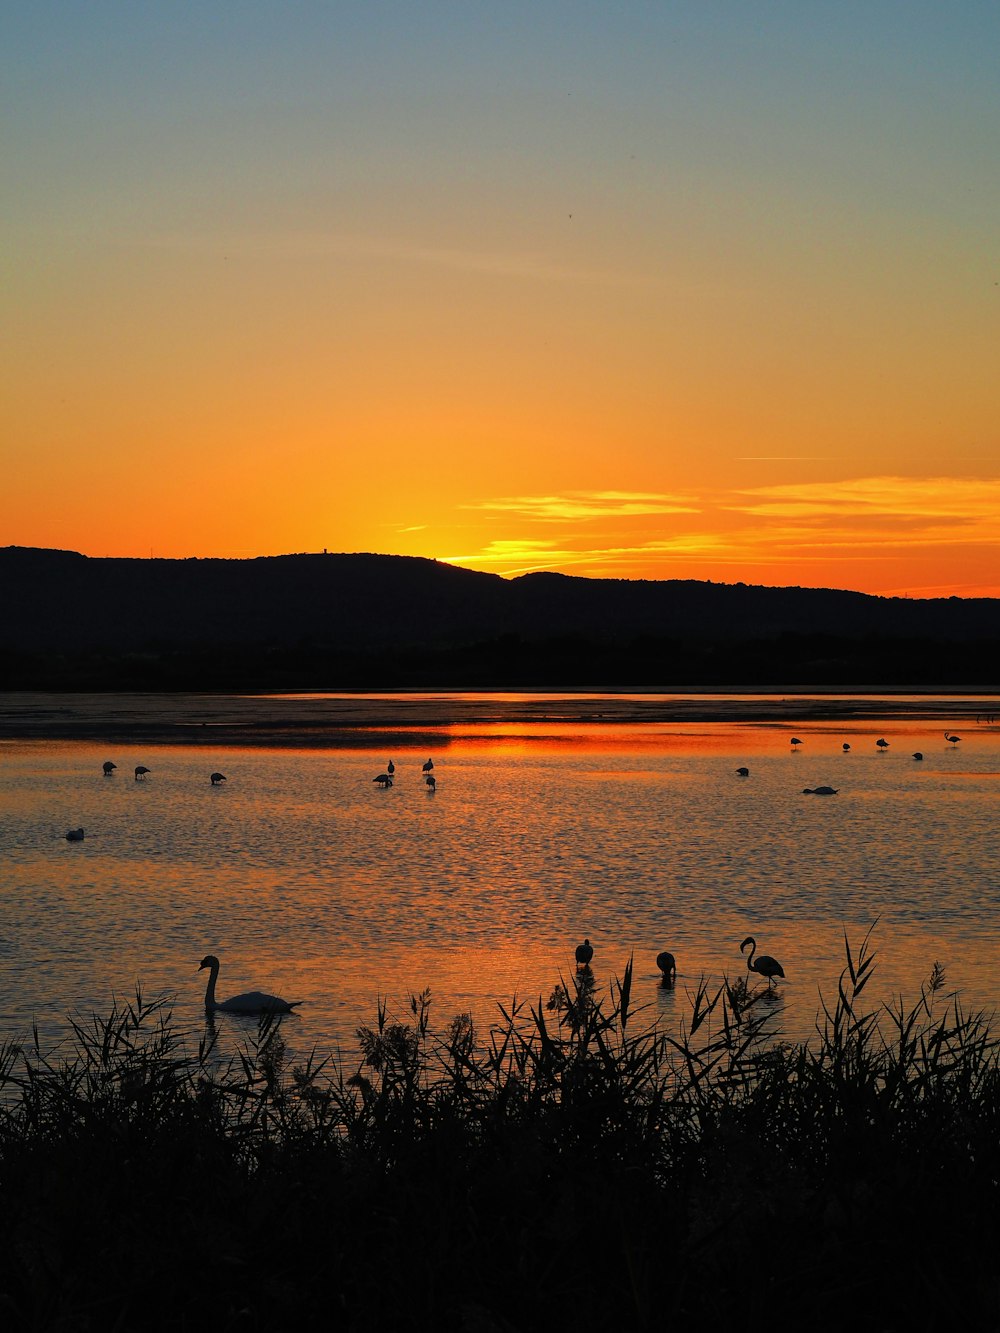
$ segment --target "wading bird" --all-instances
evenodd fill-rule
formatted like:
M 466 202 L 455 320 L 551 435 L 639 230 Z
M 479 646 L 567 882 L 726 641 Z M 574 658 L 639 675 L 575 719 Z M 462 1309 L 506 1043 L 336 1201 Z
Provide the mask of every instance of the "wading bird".
M 84 830 L 81 826 L 80 828 L 68 830 L 65 835 L 66 841 L 75 842 L 83 841 L 85 835 Z
M 387 764 L 387 771 L 390 777 L 394 775 L 395 769 L 394 762 L 390 759 Z
M 211 785 L 218 785 L 219 783 L 227 781 L 226 777 L 220 772 L 213 772 L 210 776 Z
M 657 966 L 663 975 L 663 986 L 672 987 L 676 978 L 676 965 L 674 955 L 668 951 L 664 951 L 659 953 L 656 959 Z
M 575 954 L 575 959 L 578 966 L 589 966 L 593 957 L 594 950 L 590 943 L 589 938 L 585 938 L 584 942 L 576 947 Z
M 753 936 L 745 938 L 740 947 L 742 953 L 748 944 L 752 947 L 747 959 L 747 969 L 768 978 L 770 987 L 776 977 L 784 978 L 785 974 L 781 965 L 776 959 L 768 955 L 760 955 L 754 963 L 754 957 L 757 945 Z
M 134 774 L 135 780 L 145 779 L 146 775 L 150 772 L 149 768 L 143 765 L 140 765 L 135 767 Z
M 422 772 L 426 774 L 430 773 L 434 769 L 433 759 L 429 759 L 422 765 Z
M 923 753 L 918 751 L 913 753 L 912 758 L 916 761 L 923 761 Z
M 736 774 L 742 777 L 749 776 L 750 769 L 745 766 L 741 766 L 735 770 Z
M 288 1002 L 279 997 L 258 991 L 242 993 L 221 1002 L 216 1001 L 215 988 L 220 966 L 219 959 L 213 955 L 207 955 L 202 959 L 198 970 L 209 968 L 210 973 L 205 996 L 205 1010 L 210 1013 L 218 1012 L 240 1014 L 289 1013 L 303 1001 Z
M 436 780 L 432 773 L 425 776 L 425 783 L 430 791 L 436 791 Z
M 961 741 L 961 737 L 954 734 L 950 734 L 946 731 L 944 734 L 946 739 L 947 740 L 954 745 Z
M 387 771 L 376 776 L 373 780 L 374 783 L 385 789 L 393 785 L 393 780 Z
M 889 747 L 889 743 L 883 738 L 879 738 L 876 742 L 877 747 L 882 753 Z
M 802 744 L 802 742 L 798 737 L 793 737 L 790 742 L 791 746 L 796 747 Z
M 851 747 L 849 743 L 842 743 L 842 750 L 845 754 L 850 751 Z
M 823 796 L 827 796 L 837 794 L 839 790 L 827 785 L 823 785 L 813 789 L 805 788 L 802 794 L 813 794 Z
M 111 776 L 117 768 L 117 765 L 111 761 L 105 761 L 103 764 L 103 772 L 105 776 Z

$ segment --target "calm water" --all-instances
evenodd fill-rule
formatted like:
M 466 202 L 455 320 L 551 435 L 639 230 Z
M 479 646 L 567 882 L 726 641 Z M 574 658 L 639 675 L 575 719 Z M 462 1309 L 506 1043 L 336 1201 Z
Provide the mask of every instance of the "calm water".
M 0 741 L 0 1037 L 25 1036 L 35 1020 L 46 1043 L 65 1036 L 67 1013 L 106 1010 L 111 993 L 168 992 L 184 1030 L 200 1032 L 205 975 L 195 969 L 206 951 L 221 956 L 220 996 L 260 988 L 308 1002 L 283 1027 L 294 1056 L 314 1047 L 354 1054 L 356 1025 L 372 1021 L 380 994 L 403 1016 L 410 993 L 430 986 L 438 1026 L 465 1009 L 487 1024 L 513 995 L 534 1002 L 573 968 L 573 946 L 589 935 L 599 986 L 635 955 L 637 998 L 672 1025 L 688 1013 L 687 992 L 700 981 L 744 972 L 738 943 L 750 932 L 787 970 L 774 1018 L 789 1037 L 809 1036 L 821 988 L 832 997 L 842 963 L 844 929 L 856 942 L 878 917 L 876 997 L 915 996 L 936 958 L 968 1006 L 994 1009 L 1000 999 L 996 970 L 1000 932 L 1000 728 L 966 722 L 958 747 L 946 742 L 940 723 L 895 719 L 881 723 L 623 723 L 442 726 L 409 746 L 397 727 L 383 752 L 371 731 L 354 748 L 295 749 L 29 741 Z M 653 960 L 664 947 L 678 956 L 678 988 L 662 991 Z M 396 784 L 382 791 L 371 780 L 393 758 Z M 253 1021 L 225 1018 L 225 1036 L 243 1038 Z M 823 783 L 840 789 L 832 798 L 804 796 L 801 789 Z M 432 753 L 438 790 L 427 790 L 420 771 Z M 85 826 L 83 843 L 65 842 L 67 828 Z M 131 776 L 140 762 L 152 770 L 144 783 Z M 120 766 L 112 778 L 101 776 L 105 758 Z M 211 787 L 214 768 L 229 780 Z

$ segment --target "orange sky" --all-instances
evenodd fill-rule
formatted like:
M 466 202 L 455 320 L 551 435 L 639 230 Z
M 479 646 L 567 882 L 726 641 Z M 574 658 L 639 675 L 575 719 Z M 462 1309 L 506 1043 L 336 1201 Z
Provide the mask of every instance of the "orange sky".
M 302 6 L 291 19 L 249 2 L 236 26 L 195 5 L 69 7 L 44 1 L 12 17 L 3 55 L 5 228 L 2 543 L 70 548 L 94 555 L 245 556 L 323 549 L 425 555 L 507 575 L 547 567 L 585 575 L 834 586 L 908 595 L 1000 595 L 1000 450 L 997 439 L 1000 302 L 997 45 L 1000 10 L 970 2 L 960 23 L 931 4 L 913 6 L 904 30 L 879 6 L 711 6 L 512 4 L 494 12 L 442 3 Z

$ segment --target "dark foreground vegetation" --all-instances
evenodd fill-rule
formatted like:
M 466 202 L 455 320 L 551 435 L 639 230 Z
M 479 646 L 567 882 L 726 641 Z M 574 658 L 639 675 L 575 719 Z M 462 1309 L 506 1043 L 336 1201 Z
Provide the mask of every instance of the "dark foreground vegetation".
M 697 992 L 684 1036 L 670 1040 L 631 1011 L 631 969 L 601 998 L 586 971 L 541 1006 L 506 1012 L 490 1034 L 478 1034 L 464 1016 L 436 1037 L 428 1022 L 429 996 L 413 997 L 411 1021 L 361 1029 L 357 1070 L 319 1064 L 286 1069 L 279 1024 L 263 1023 L 257 1039 L 228 1067 L 218 1068 L 211 1049 L 185 1054 L 162 1004 L 117 1005 L 108 1018 L 77 1026 L 75 1053 L 51 1064 L 36 1050 L 8 1046 L 1 1055 L 5 1100 L 0 1111 L 0 1319 L 16 1329 L 452 1329 L 480 1333 L 502 1330 L 720 1328 L 988 1329 L 1000 1323 L 996 1254 L 1000 1233 L 1000 1080 L 996 1040 L 986 1020 L 945 999 L 937 967 L 916 1004 L 867 1009 L 860 998 L 874 966 L 867 940 L 846 970 L 807 1047 L 766 1040 L 768 999 L 741 984 Z

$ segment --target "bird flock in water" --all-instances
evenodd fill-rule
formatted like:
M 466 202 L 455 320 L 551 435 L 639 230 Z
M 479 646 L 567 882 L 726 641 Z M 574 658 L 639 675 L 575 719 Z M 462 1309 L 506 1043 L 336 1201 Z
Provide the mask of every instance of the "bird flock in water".
M 822 785 L 815 787 L 802 789 L 802 795 L 830 796 L 838 794 L 840 789 L 827 785 Z M 890 748 L 890 743 L 883 737 L 879 737 L 875 742 L 876 749 L 881 754 Z M 944 731 L 945 738 L 954 748 L 962 739 L 959 735 Z M 740 766 L 735 770 L 737 777 L 746 778 L 750 776 L 750 769 L 746 766 Z M 789 741 L 794 753 L 804 743 L 800 738 L 792 736 Z M 911 756 L 913 761 L 923 761 L 925 755 L 920 751 L 914 751 Z M 852 747 L 850 743 L 843 742 L 841 749 L 844 754 L 850 753 Z M 760 970 L 756 968 L 751 970 Z
M 218 1002 L 215 992 L 220 968 L 220 960 L 210 953 L 201 960 L 198 970 L 210 969 L 205 998 L 205 1009 L 208 1014 L 223 1013 L 243 1015 L 280 1014 L 293 1012 L 303 1001 L 287 1001 L 280 997 L 259 991 L 246 992 Z M 767 979 L 770 990 L 777 979 L 786 977 L 782 965 L 772 956 L 758 953 L 754 936 L 747 936 L 739 946 L 746 959 L 747 970 Z M 673 953 L 663 950 L 656 956 L 656 965 L 662 976 L 662 984 L 669 989 L 675 984 L 677 973 L 676 960 Z M 578 969 L 589 969 L 594 955 L 594 949 L 588 937 L 575 948 L 575 959 Z M 394 762 L 389 760 L 385 769 L 371 781 L 383 790 L 393 786 L 396 769 Z M 436 790 L 433 759 L 428 759 L 422 766 L 422 776 L 427 789 L 432 792 Z M 839 789 L 826 785 L 803 789 L 803 794 L 826 796 L 838 794 Z M 85 830 L 81 827 L 66 831 L 65 839 L 70 842 L 84 841 Z M 146 765 L 137 765 L 134 770 L 134 781 L 144 781 L 151 771 Z M 215 787 L 228 780 L 223 773 L 215 771 L 210 774 L 210 784 Z M 103 776 L 112 777 L 118 766 L 110 760 L 103 763 Z M 882 736 L 874 743 L 880 754 L 890 748 L 890 743 Z M 944 731 L 945 739 L 954 747 L 962 740 L 959 735 Z M 750 767 L 740 766 L 735 771 L 740 778 L 750 777 Z M 803 743 L 799 737 L 792 737 L 789 743 L 795 752 Z M 913 761 L 922 761 L 924 757 L 920 750 L 912 753 Z M 844 742 L 841 749 L 845 754 L 851 751 L 851 744 Z M 749 954 L 743 953 L 749 945 Z

